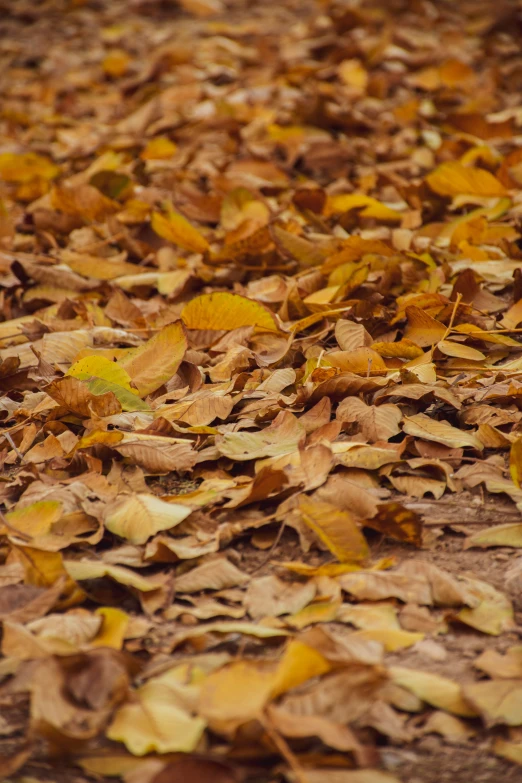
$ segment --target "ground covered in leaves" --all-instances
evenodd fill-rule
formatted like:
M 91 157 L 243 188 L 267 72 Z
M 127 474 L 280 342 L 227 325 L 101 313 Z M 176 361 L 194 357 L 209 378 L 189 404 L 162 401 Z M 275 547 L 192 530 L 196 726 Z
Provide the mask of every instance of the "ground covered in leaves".
M 0 455 L 0 621 L 0 775 L 24 783 L 121 779 L 128 783 L 415 783 L 520 780 L 522 759 L 522 556 L 522 341 L 522 61 L 518 2 L 340 1 L 248 3 L 237 0 L 1 0 L 0 5 Z

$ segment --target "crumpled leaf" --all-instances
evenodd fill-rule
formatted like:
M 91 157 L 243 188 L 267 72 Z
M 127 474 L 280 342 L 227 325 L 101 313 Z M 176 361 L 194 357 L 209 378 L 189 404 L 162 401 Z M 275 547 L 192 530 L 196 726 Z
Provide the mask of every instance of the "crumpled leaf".
M 122 742 L 133 755 L 141 756 L 155 751 L 160 753 L 193 751 L 198 745 L 206 725 L 204 719 L 194 714 L 198 690 L 195 680 L 195 676 L 187 665 L 182 664 L 147 682 L 134 693 L 132 700 L 120 707 L 107 730 L 106 734 L 109 739 Z

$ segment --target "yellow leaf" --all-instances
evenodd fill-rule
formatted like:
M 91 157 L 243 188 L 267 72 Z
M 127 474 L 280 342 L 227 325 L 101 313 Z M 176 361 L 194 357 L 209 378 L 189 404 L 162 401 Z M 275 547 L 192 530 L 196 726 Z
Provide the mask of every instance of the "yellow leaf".
M 126 631 L 129 623 L 129 615 L 122 610 L 112 607 L 101 607 L 96 610 L 95 614 L 102 617 L 102 627 L 90 644 L 95 647 L 110 647 L 118 650 L 122 649 Z
M 299 263 L 302 268 L 307 268 L 321 265 L 325 260 L 327 256 L 327 251 L 320 246 L 302 237 L 285 230 L 276 224 L 271 227 L 272 235 L 277 245 L 281 249 Z
M 393 652 L 410 647 L 425 638 L 425 634 L 406 631 L 400 629 L 378 628 L 374 628 L 357 631 L 349 638 L 361 638 L 367 640 L 376 641 L 382 644 L 387 652 Z
M 514 741 L 507 741 L 500 738 L 497 738 L 494 743 L 493 748 L 493 752 L 497 755 L 507 759 L 520 765 L 522 765 L 522 741 L 518 742 Z
M 244 461 L 264 457 L 273 457 L 291 453 L 297 449 L 299 443 L 305 436 L 305 428 L 294 415 L 284 410 L 276 418 L 270 426 L 258 432 L 228 432 L 221 436 L 216 437 L 216 446 L 220 453 L 234 460 Z
M 517 726 L 522 725 L 522 683 L 521 679 L 509 680 L 501 680 L 497 680 L 469 683 L 462 686 L 462 691 L 465 698 L 483 718 L 488 726 L 499 724 L 505 724 L 511 726 Z
M 351 351 L 334 351 L 324 356 L 324 362 L 339 369 L 343 372 L 349 372 L 364 376 L 369 376 L 382 374 L 386 373 L 388 368 L 379 354 L 370 348 L 366 347 L 361 347 Z
M 403 219 L 401 214 L 398 210 L 393 209 L 374 198 L 363 194 L 342 194 L 329 197 L 327 203 L 327 214 L 337 214 L 347 212 L 357 208 L 361 217 L 370 218 L 387 222 L 399 222 Z
M 209 248 L 209 244 L 202 234 L 181 214 L 175 211 L 170 203 L 167 207 L 167 217 L 158 212 L 152 212 L 151 225 L 156 234 L 169 241 L 189 251 L 197 253 L 205 253 Z
M 457 618 L 463 623 L 484 633 L 497 636 L 514 628 L 514 612 L 512 604 L 508 597 L 489 584 L 485 582 L 467 577 L 461 577 L 460 581 L 479 602 L 477 606 L 471 608 L 466 607 L 457 614 Z
M 245 660 L 232 663 L 209 675 L 202 683 L 198 708 L 198 712 L 209 724 L 212 729 L 221 733 L 233 732 L 240 725 L 261 716 L 264 708 L 270 698 L 275 682 L 274 668 L 266 665 L 265 663 Z
M 117 203 L 103 195 L 95 186 L 84 184 L 77 187 L 68 186 L 64 183 L 53 186 L 50 196 L 53 208 L 66 214 L 80 217 L 89 222 L 102 222 L 120 209 Z
M 118 78 L 122 76 L 127 72 L 130 62 L 130 58 L 127 52 L 121 49 L 114 49 L 109 51 L 102 61 L 102 68 L 106 74 L 114 78 Z
M 191 300 L 184 308 L 181 317 L 187 329 L 212 330 L 224 330 L 228 331 L 246 326 L 251 326 L 270 331 L 277 331 L 278 327 L 274 316 L 268 308 L 261 304 L 240 295 L 226 292 L 218 292 L 209 294 L 204 294 Z
M 271 698 L 275 698 L 285 692 L 300 685 L 308 680 L 330 671 L 331 666 L 321 653 L 297 639 L 293 639 L 288 644 L 279 662 L 271 689 Z
M 0 524 L 0 530 L 3 535 L 12 535 L 15 530 L 20 532 L 22 538 L 27 535 L 31 538 L 46 535 L 50 531 L 52 527 L 62 516 L 62 504 L 57 501 L 38 501 L 27 506 L 12 511 L 5 514 L 5 518 L 9 523 L 9 527 Z
M 520 488 L 522 480 L 522 438 L 517 438 L 512 444 L 510 452 L 510 458 L 509 462 L 510 466 L 510 474 L 514 484 Z
M 182 325 L 179 321 L 166 326 L 146 343 L 130 351 L 120 365 L 128 374 L 138 389 L 140 396 L 143 397 L 155 391 L 175 374 L 184 356 L 187 346 L 187 339 Z
M 97 377 L 118 385 L 130 391 L 134 391 L 130 384 L 131 379 L 128 373 L 119 365 L 101 356 L 88 356 L 74 363 L 69 369 L 66 374 L 81 380 L 87 380 L 93 377 Z
M 491 547 L 496 546 L 522 548 L 522 523 L 508 523 L 486 528 L 467 537 L 464 544 L 464 548 L 479 547 Z
M 343 60 L 338 67 L 338 74 L 342 82 L 348 86 L 365 92 L 368 82 L 368 73 L 359 60 L 355 59 L 350 59 L 348 60 Z
M 404 334 L 406 339 L 413 341 L 418 347 L 429 347 L 437 343 L 443 338 L 446 333 L 446 327 L 419 307 L 413 305 L 406 307 L 406 314 L 408 321 Z
M 62 562 L 66 572 L 73 580 L 78 581 L 88 580 L 101 578 L 106 576 L 125 586 L 131 587 L 141 592 L 147 593 L 159 589 L 165 581 L 162 575 L 158 574 L 148 577 L 143 576 L 137 572 L 123 566 L 114 565 L 105 563 L 99 560 L 70 560 Z
M 404 339 L 396 342 L 379 342 L 373 343 L 370 347 L 379 354 L 382 358 L 400 358 L 410 360 L 423 356 L 423 351 L 416 343 L 408 339 Z
M 61 170 L 46 157 L 33 152 L 27 153 L 4 153 L 0 154 L 0 178 L 7 182 L 26 183 L 36 179 L 51 180 L 57 177 Z
M 163 136 L 150 139 L 140 154 L 140 158 L 144 160 L 159 160 L 170 159 L 176 152 L 179 147 L 167 137 Z
M 366 540 L 349 512 L 340 509 L 332 504 L 313 500 L 305 495 L 299 499 L 299 508 L 302 518 L 306 525 L 312 529 L 320 539 L 337 558 L 340 562 L 363 561 L 368 557 L 369 551 Z
M 483 169 L 467 167 L 457 162 L 447 162 L 442 164 L 425 178 L 430 188 L 439 195 L 446 196 L 468 195 L 490 197 L 502 197 L 507 195 L 507 191 L 500 181 L 489 172 Z
M 122 706 L 117 712 L 106 733 L 109 739 L 122 742 L 133 755 L 142 756 L 148 753 L 191 752 L 196 748 L 204 732 L 206 723 L 201 717 L 194 716 L 187 706 L 197 697 L 198 687 L 191 682 L 192 675 L 188 666 L 182 664 L 160 676 L 151 679 L 132 695 L 132 700 Z
M 377 630 L 400 630 L 400 625 L 397 616 L 397 610 L 392 604 L 383 602 L 379 604 L 342 604 L 337 613 L 337 622 L 349 623 L 360 629 Z
M 476 435 L 469 431 L 459 429 L 452 426 L 446 421 L 440 421 L 429 417 L 424 414 L 417 414 L 411 417 L 405 416 L 404 419 L 403 431 L 409 434 L 422 439 L 439 443 L 451 448 L 470 447 L 483 451 L 483 445 Z
M 280 661 L 277 666 L 261 661 L 237 661 L 210 674 L 202 683 L 199 707 L 199 714 L 203 716 L 214 730 L 223 733 L 233 732 L 240 725 L 261 716 L 265 706 L 272 699 L 314 677 L 320 676 L 330 670 L 330 665 L 318 651 L 297 640 L 292 640 L 286 648 Z
M 437 345 L 437 349 L 442 353 L 448 356 L 465 359 L 472 361 L 484 361 L 486 358 L 482 352 L 466 345 L 449 340 L 441 340 Z
M 178 504 L 168 503 L 151 494 L 140 493 L 133 495 L 125 495 L 120 499 L 106 507 L 104 515 L 104 523 L 108 530 L 133 544 L 143 544 L 153 535 L 160 531 L 173 528 L 186 518 L 192 512 L 189 507 Z
M 461 688 L 457 683 L 447 678 L 434 674 L 398 666 L 392 666 L 388 671 L 393 682 L 411 692 L 419 698 L 433 706 L 459 716 L 468 717 L 475 717 L 478 713 L 471 708 L 463 698 Z

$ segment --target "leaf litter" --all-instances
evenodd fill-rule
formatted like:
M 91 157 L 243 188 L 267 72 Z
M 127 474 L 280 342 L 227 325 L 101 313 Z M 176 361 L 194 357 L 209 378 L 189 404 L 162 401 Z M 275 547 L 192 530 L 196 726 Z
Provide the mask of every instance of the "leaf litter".
M 520 637 L 522 432 L 520 410 L 522 359 L 520 76 L 517 3 L 410 4 L 377 2 L 267 3 L 256 9 L 239 0 L 138 0 L 101 4 L 85 0 L 0 3 L 2 72 L 0 122 L 0 376 L 1 544 L 0 775 L 13 781 L 121 779 L 127 783 L 206 783 L 385 783 L 517 779 L 522 758 L 522 661 Z

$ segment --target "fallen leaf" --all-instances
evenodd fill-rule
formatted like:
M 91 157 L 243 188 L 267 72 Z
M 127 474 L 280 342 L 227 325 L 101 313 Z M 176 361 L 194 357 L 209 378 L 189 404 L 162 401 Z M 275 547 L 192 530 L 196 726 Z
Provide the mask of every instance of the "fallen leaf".
M 318 537 L 337 558 L 341 562 L 363 561 L 368 557 L 369 551 L 367 543 L 354 520 L 348 511 L 341 510 L 331 504 L 320 501 L 316 501 L 304 496 L 299 499 L 299 510 L 304 522 Z
M 181 322 L 176 322 L 165 327 L 144 344 L 128 352 L 121 365 L 137 388 L 139 393 L 143 397 L 155 391 L 174 375 L 182 361 L 187 347 L 187 341 Z
M 404 417 L 403 431 L 409 434 L 423 439 L 440 443 L 451 448 L 466 447 L 471 447 L 480 451 L 484 448 L 477 436 L 472 432 L 460 430 L 451 426 L 448 422 L 433 419 L 423 414 L 415 414 L 417 415 Z
M 424 701 L 433 706 L 455 715 L 466 717 L 472 717 L 478 714 L 468 703 L 469 699 L 466 685 L 462 687 L 455 682 L 439 675 L 393 665 L 389 670 L 392 681 L 396 684 L 410 691 Z
M 187 329 L 210 330 L 224 330 L 228 331 L 246 326 L 251 326 L 270 331 L 277 331 L 278 327 L 273 314 L 263 305 L 239 295 L 226 292 L 217 292 L 209 294 L 204 294 L 191 300 L 184 308 L 182 312 L 182 319 Z
M 143 544 L 152 536 L 162 530 L 167 530 L 173 528 L 185 519 L 191 513 L 191 509 L 185 506 L 166 502 L 152 495 L 144 494 L 136 494 L 123 497 L 107 507 L 104 512 L 104 524 L 108 530 L 133 544 Z
M 182 664 L 155 678 L 151 679 L 135 692 L 131 701 L 118 709 L 106 733 L 110 740 L 123 742 L 129 751 L 134 755 L 141 756 L 155 751 L 160 753 L 193 751 L 198 745 L 206 725 L 205 720 L 195 715 L 194 708 L 187 709 L 188 704 L 195 704 L 198 688 L 192 681 L 193 676 L 189 668 Z
M 522 725 L 522 686 L 520 680 L 513 680 L 506 679 L 463 684 L 462 692 L 465 699 L 482 718 L 488 726 L 500 724 L 512 726 Z
M 458 162 L 451 161 L 442 164 L 426 177 L 426 181 L 431 189 L 440 195 L 447 196 L 456 196 L 461 194 L 492 197 L 501 197 L 506 195 L 506 191 L 502 183 L 487 170 L 464 166 Z
M 202 234 L 181 214 L 173 209 L 172 204 L 168 203 L 166 217 L 158 212 L 153 212 L 151 218 L 151 225 L 153 230 L 161 237 L 189 251 L 197 253 L 205 253 L 209 248 L 209 244 Z

